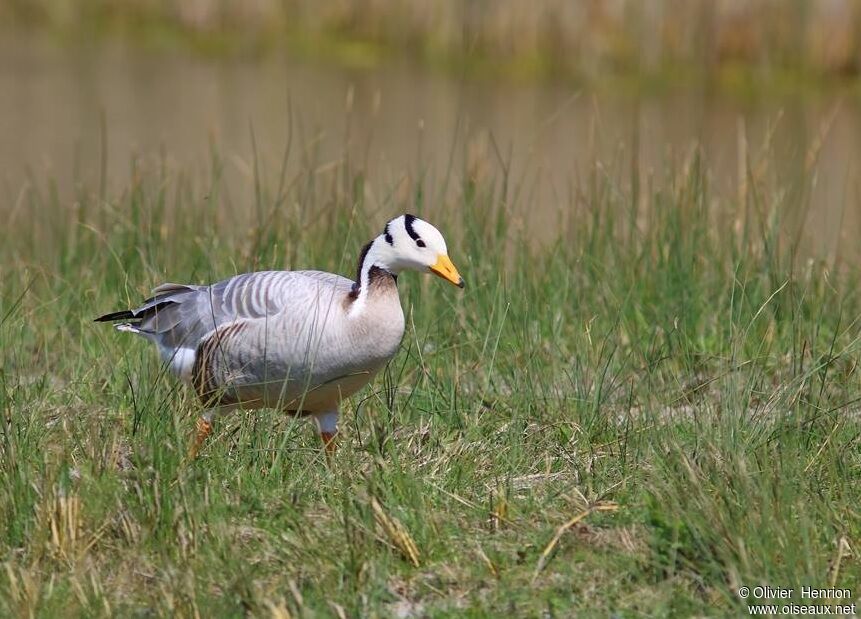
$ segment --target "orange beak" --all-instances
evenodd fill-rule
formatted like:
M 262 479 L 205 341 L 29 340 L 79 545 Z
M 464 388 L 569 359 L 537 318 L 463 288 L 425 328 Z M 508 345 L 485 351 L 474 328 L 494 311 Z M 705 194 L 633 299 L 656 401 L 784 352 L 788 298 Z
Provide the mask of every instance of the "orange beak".
M 465 282 L 448 256 L 444 254 L 440 254 L 435 264 L 429 267 L 429 271 L 444 279 L 461 288 L 465 288 Z

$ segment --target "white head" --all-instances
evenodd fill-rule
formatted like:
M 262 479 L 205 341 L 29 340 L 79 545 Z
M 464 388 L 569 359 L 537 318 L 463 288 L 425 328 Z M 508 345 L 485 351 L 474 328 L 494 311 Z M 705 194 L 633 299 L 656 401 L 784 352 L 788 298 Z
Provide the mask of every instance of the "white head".
M 388 221 L 382 234 L 375 238 L 365 249 L 360 259 L 357 282 L 360 289 L 366 286 L 371 268 L 376 267 L 397 276 L 404 269 L 433 273 L 457 286 L 464 288 L 464 282 L 448 256 L 446 243 L 441 233 L 431 224 L 412 215 L 406 214 Z
M 386 224 L 384 231 L 373 243 L 375 264 L 395 274 L 403 270 L 413 270 L 421 272 L 432 272 L 458 286 L 463 287 L 464 283 L 448 256 L 447 247 L 443 236 L 433 225 L 412 215 L 406 214 L 393 219 Z

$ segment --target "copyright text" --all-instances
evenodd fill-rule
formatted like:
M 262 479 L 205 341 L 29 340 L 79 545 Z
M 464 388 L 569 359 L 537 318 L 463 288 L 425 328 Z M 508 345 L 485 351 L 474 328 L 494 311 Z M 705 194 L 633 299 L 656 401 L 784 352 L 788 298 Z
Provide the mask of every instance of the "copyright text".
M 841 616 L 856 616 L 856 607 L 851 590 L 846 588 L 820 588 L 809 586 L 802 586 L 798 588 L 763 586 L 741 586 L 736 592 L 741 600 L 751 602 L 767 601 L 771 603 L 761 604 L 748 604 L 747 609 L 751 616 L 797 615 L 820 616 L 826 615 Z M 784 601 L 775 604 L 771 601 Z

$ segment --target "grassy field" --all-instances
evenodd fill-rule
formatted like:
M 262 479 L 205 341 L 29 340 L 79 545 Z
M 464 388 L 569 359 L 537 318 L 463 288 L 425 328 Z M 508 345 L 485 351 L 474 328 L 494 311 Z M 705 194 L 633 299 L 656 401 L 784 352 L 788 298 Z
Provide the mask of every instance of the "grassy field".
M 374 617 L 585 616 L 746 616 L 735 591 L 741 586 L 796 587 L 805 586 L 858 588 L 861 527 L 861 374 L 858 370 L 860 305 L 856 268 L 804 260 L 786 231 L 804 208 L 805 189 L 750 181 L 736 202 L 710 194 L 707 164 L 694 157 L 649 183 L 632 183 L 626 171 L 598 167 L 568 197 L 558 243 L 543 247 L 507 230 L 532 205 L 503 172 L 479 183 L 429 175 L 405 200 L 393 198 L 345 164 L 322 175 L 311 163 L 300 176 L 259 175 L 252 195 L 229 194 L 222 185 L 216 156 L 209 179 L 191 178 L 167 167 L 133 165 L 125 187 L 115 192 L 105 180 L 79 184 L 75 198 L 60 197 L 51 183 L 37 178 L 20 191 L 5 188 L 0 261 L 0 616 Z M 345 406 L 340 452 L 328 467 L 310 424 L 267 411 L 227 417 L 197 461 L 184 461 L 197 410 L 191 395 L 165 374 L 146 342 L 92 323 L 93 316 L 134 303 L 161 281 L 207 282 L 249 269 L 318 267 L 352 274 L 359 249 L 389 216 L 406 211 L 424 214 L 447 234 L 452 258 L 469 284 L 464 291 L 409 273 L 399 279 L 408 325 L 401 352 L 372 385 Z

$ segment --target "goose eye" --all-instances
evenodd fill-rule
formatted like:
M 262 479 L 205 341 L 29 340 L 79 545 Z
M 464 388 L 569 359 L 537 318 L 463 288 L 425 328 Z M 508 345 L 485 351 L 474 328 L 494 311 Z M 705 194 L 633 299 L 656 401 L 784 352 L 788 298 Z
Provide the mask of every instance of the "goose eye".
M 425 248 L 426 246 L 425 242 L 422 240 L 420 239 L 416 241 L 417 246 L 421 248 Z

